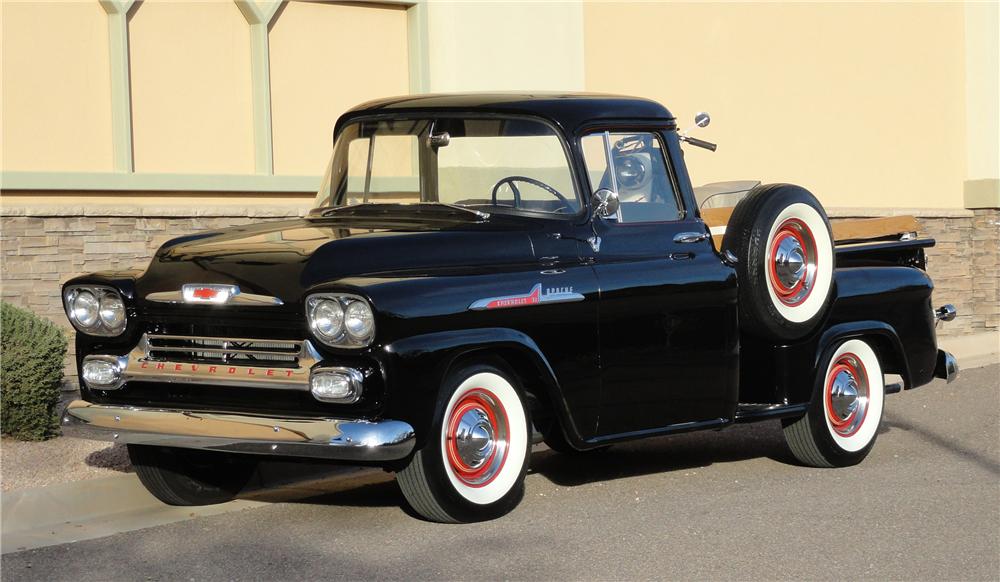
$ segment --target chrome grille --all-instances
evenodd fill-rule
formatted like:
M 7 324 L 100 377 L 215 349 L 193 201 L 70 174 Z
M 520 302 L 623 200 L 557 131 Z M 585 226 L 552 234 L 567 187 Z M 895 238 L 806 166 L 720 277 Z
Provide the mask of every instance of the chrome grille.
M 303 341 L 281 340 L 158 335 L 146 334 L 145 339 L 145 360 L 162 361 L 251 365 L 265 365 L 273 367 L 297 367 L 302 352 Z

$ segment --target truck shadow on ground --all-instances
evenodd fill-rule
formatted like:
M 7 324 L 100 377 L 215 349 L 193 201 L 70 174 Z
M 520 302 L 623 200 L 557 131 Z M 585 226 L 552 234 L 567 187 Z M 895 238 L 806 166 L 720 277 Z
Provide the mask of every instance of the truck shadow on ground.
M 720 431 L 695 432 L 654 438 L 615 445 L 598 451 L 563 454 L 548 450 L 535 453 L 532 459 L 531 473 L 539 474 L 559 486 L 572 486 L 652 474 L 706 467 L 713 464 L 764 458 L 787 464 L 798 464 L 783 440 L 780 422 L 771 422 L 732 426 Z
M 105 448 L 95 451 L 87 455 L 84 460 L 85 464 L 91 467 L 100 468 L 125 473 L 133 472 L 126 446 L 121 444 L 113 444 Z
M 779 422 L 765 422 L 751 425 L 738 425 L 725 430 L 675 435 L 616 445 L 599 451 L 569 454 L 557 453 L 543 446 L 536 447 L 532 455 L 529 475 L 537 475 L 557 485 L 568 487 L 645 475 L 706 467 L 713 464 L 765 458 L 784 464 L 797 464 L 784 442 Z M 308 490 L 300 490 L 296 499 L 295 492 L 269 491 L 256 492 L 250 498 L 258 501 L 303 503 L 325 505 L 382 507 L 399 506 L 411 514 L 391 473 L 371 472 L 352 483 L 331 485 L 332 491 L 322 492 L 323 483 L 314 484 L 311 496 Z

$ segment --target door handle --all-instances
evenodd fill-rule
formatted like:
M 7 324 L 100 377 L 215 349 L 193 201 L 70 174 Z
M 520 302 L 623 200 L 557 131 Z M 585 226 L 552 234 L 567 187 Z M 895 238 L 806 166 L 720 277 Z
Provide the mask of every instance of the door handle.
M 692 243 L 701 242 L 707 240 L 711 235 L 705 232 L 682 232 L 675 235 L 673 238 L 673 243 Z

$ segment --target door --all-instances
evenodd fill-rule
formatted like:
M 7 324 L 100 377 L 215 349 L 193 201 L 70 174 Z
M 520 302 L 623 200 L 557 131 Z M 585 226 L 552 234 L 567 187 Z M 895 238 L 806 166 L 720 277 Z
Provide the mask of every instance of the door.
M 600 290 L 599 315 L 601 390 L 598 436 L 606 437 L 637 431 L 654 431 L 673 425 L 730 417 L 735 406 L 734 373 L 737 347 L 735 275 L 714 250 L 705 224 L 682 202 L 664 141 L 672 135 L 656 131 L 613 130 L 587 134 L 580 139 L 592 191 L 605 187 L 618 193 L 620 205 L 616 214 L 608 218 L 595 217 L 593 228 L 601 243 L 590 248 Z

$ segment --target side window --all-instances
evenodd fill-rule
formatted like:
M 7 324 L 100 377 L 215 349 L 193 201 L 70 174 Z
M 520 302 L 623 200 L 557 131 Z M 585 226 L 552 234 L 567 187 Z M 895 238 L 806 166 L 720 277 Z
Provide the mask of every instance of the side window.
M 618 193 L 621 206 L 616 220 L 621 223 L 658 222 L 679 220 L 685 216 L 675 191 L 660 140 L 655 134 L 647 132 L 602 132 L 585 135 L 580 141 L 592 190 L 605 188 Z

